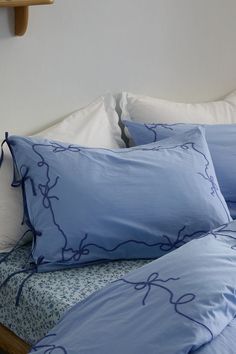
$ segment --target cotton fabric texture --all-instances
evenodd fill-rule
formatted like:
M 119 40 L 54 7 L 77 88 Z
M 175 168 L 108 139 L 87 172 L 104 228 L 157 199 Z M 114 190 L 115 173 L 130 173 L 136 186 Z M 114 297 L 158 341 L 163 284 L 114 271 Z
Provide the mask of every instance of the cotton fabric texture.
M 221 100 L 199 103 L 183 103 L 166 100 L 143 95 L 138 95 L 131 93 L 123 92 L 120 104 L 122 112 L 122 119 L 128 119 L 135 122 L 146 123 L 164 123 L 168 124 L 179 123 L 208 124 L 229 124 L 236 123 L 236 90 Z
M 232 343 L 235 329 L 230 326 L 236 315 L 235 287 L 236 279 L 236 259 L 235 242 L 236 226 L 235 221 L 228 225 L 224 225 L 201 238 L 190 242 L 179 249 L 141 268 L 130 273 L 95 293 L 85 300 L 71 308 L 55 328 L 44 338 L 34 346 L 31 353 L 43 354 L 51 349 L 61 352 L 100 354 L 121 354 L 142 353 L 154 354 L 158 353 L 165 354 L 195 353 L 208 354 L 229 354 L 233 352 L 228 345 L 224 346 L 224 340 Z
M 115 148 L 124 147 L 124 143 L 121 137 L 121 131 L 118 122 L 118 116 L 115 110 L 116 103 L 113 97 L 109 94 L 101 97 L 86 107 L 75 112 L 67 117 L 62 121 L 45 130 L 38 133 L 37 136 L 41 136 L 52 139 L 56 139 L 62 141 L 94 147 L 98 147 Z M 7 147 L 4 147 L 4 158 L 0 172 L 0 226 L 0 252 L 7 252 L 11 250 L 19 240 L 23 234 L 27 229 L 25 225 L 21 225 L 23 214 L 23 207 L 21 189 L 16 189 L 11 187 L 12 177 L 12 160 Z
M 157 258 L 181 246 L 211 229 L 231 220 L 227 206 L 219 188 L 211 158 L 202 128 L 196 128 L 177 136 L 147 145 L 126 149 L 104 149 L 88 148 L 40 138 L 10 136 L 7 140 L 12 152 L 17 175 L 22 184 L 25 204 L 25 219 L 34 232 L 34 242 L 32 250 L 33 260 L 39 271 L 44 271 L 84 265 L 95 262 L 120 259 Z
M 204 125 L 206 134 L 206 138 L 212 158 L 220 188 L 229 208 L 232 218 L 236 219 L 236 185 L 235 181 L 236 171 L 236 124 L 231 124 L 229 125 Z M 186 124 L 143 124 L 130 121 L 125 121 L 125 124 L 128 129 L 133 141 L 135 145 L 139 145 L 146 144 L 163 139 L 168 138 L 180 133 L 185 132 L 194 127 L 194 125 Z

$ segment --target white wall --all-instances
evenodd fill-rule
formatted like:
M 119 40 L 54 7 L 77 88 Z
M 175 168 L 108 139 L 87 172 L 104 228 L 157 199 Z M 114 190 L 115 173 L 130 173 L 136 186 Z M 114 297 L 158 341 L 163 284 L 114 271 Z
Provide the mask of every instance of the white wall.
M 13 24 L 13 14 L 10 10 L 0 9 L 0 133 L 6 130 L 12 133 L 26 133 L 44 126 L 50 122 L 87 103 L 97 96 L 107 91 L 117 92 L 123 89 L 173 99 L 189 101 L 206 100 L 218 97 L 236 88 L 236 0 L 56 0 L 54 6 L 38 6 L 30 8 L 30 22 L 27 34 L 20 38 L 12 36 Z

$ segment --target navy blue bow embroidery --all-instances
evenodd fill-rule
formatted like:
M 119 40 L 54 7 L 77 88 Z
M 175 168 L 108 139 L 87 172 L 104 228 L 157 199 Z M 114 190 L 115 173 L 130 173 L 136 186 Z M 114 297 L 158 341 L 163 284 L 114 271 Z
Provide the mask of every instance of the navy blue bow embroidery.
M 77 146 L 69 145 L 64 145 L 54 142 L 50 142 L 47 144 L 32 144 L 32 149 L 39 159 L 37 164 L 39 168 L 45 168 L 45 182 L 35 186 L 35 183 L 30 175 L 29 167 L 25 166 L 21 166 L 22 182 L 22 187 L 25 191 L 24 183 L 29 180 L 32 186 L 33 195 L 36 195 L 36 191 L 42 195 L 42 201 L 44 208 L 50 212 L 53 222 L 59 233 L 64 238 L 64 244 L 61 250 L 61 259 L 58 259 L 59 262 L 70 262 L 72 259 L 78 262 L 84 257 L 88 256 L 92 247 L 100 248 L 101 249 L 108 253 L 115 252 L 118 248 L 130 243 L 142 244 L 148 247 L 159 247 L 163 252 L 168 252 L 181 246 L 192 238 L 197 237 L 206 232 L 206 230 L 200 230 L 191 234 L 185 233 L 186 226 L 181 227 L 177 234 L 176 239 L 173 239 L 167 235 L 163 235 L 161 240 L 159 239 L 158 243 L 149 244 L 144 241 L 139 241 L 131 239 L 120 243 L 109 249 L 97 244 L 87 242 L 88 234 L 82 235 L 77 249 L 68 248 L 68 239 L 66 234 L 59 222 L 55 214 L 54 203 L 58 201 L 59 199 L 55 192 L 55 188 L 59 182 L 59 176 L 52 177 L 50 171 L 50 165 L 45 159 L 43 154 L 41 148 L 51 149 L 54 154 L 65 152 L 74 153 L 83 153 L 84 149 Z M 141 150 L 150 150 L 154 151 L 180 149 L 187 150 L 191 149 L 202 156 L 204 161 L 204 172 L 198 172 L 206 181 L 210 183 L 211 189 L 211 194 L 216 196 L 220 201 L 224 209 L 223 203 L 218 193 L 217 186 L 212 176 L 208 174 L 209 162 L 206 156 L 196 148 L 195 143 L 189 142 L 184 144 L 168 147 L 157 146 L 153 148 L 147 147 L 142 147 Z M 128 149 L 124 149 L 124 151 L 119 151 L 119 153 L 128 153 Z M 230 217 L 225 209 L 227 216 L 230 221 Z M 165 127 L 169 129 L 173 129 L 167 125 Z M 28 216 L 27 220 L 30 225 L 30 223 Z
M 174 297 L 174 293 L 163 283 L 167 283 L 171 281 L 176 281 L 180 280 L 180 277 L 174 278 L 171 277 L 165 280 L 161 279 L 158 272 L 154 272 L 148 276 L 147 280 L 134 282 L 135 281 L 130 281 L 124 278 L 122 278 L 114 282 L 123 282 L 134 287 L 134 290 L 139 291 L 145 291 L 144 296 L 142 300 L 142 304 L 144 307 L 147 303 L 147 299 L 150 293 L 153 288 L 157 288 L 161 289 L 165 291 L 169 294 L 169 303 L 174 306 L 175 312 L 181 316 L 186 318 L 191 321 L 205 328 L 209 333 L 212 340 L 213 338 L 213 334 L 211 330 L 207 326 L 191 317 L 183 313 L 179 308 L 179 307 L 189 303 L 195 300 L 196 295 L 192 293 L 185 293 L 175 300 Z
M 46 178 L 45 183 L 39 184 L 38 188 L 43 198 L 43 206 L 50 211 L 54 223 L 64 240 L 64 245 L 61 251 L 61 262 L 67 262 L 73 260 L 79 262 L 82 257 L 89 255 L 91 247 L 96 247 L 108 252 L 113 252 L 128 243 L 139 243 L 147 246 L 148 247 L 155 247 L 159 246 L 161 250 L 167 252 L 180 247 L 190 239 L 206 232 L 206 230 L 200 230 L 191 234 L 183 234 L 186 227 L 184 226 L 179 230 L 175 240 L 173 240 L 167 235 L 163 235 L 163 240 L 153 244 L 148 244 L 142 241 L 130 240 L 121 243 L 110 249 L 104 247 L 93 243 L 85 243 L 88 238 L 88 234 L 83 235 L 77 249 L 68 248 L 68 240 L 66 234 L 56 219 L 52 201 L 55 200 L 55 201 L 59 200 L 56 195 L 52 193 L 53 189 L 57 186 L 59 180 L 59 176 L 55 176 L 53 180 L 50 174 L 50 166 L 39 149 L 44 148 L 52 149 L 53 153 L 59 153 L 67 151 L 73 153 L 83 153 L 83 148 L 71 145 L 66 146 L 53 142 L 46 144 L 33 144 L 32 149 L 39 158 L 38 167 L 45 168 Z M 204 169 L 205 173 L 198 173 L 211 184 L 211 193 L 216 195 L 219 199 L 223 207 L 224 207 L 219 195 L 217 193 L 217 187 L 213 179 L 213 177 L 208 174 L 209 162 L 204 154 L 196 148 L 194 143 L 190 142 L 185 144 L 168 147 L 163 147 L 159 146 L 154 148 L 142 147 L 141 150 L 151 150 L 155 151 L 164 150 L 171 150 L 179 148 L 186 150 L 191 149 L 202 156 L 205 162 L 205 167 Z M 119 153 L 129 153 L 126 149 Z M 230 218 L 226 210 L 225 211 L 229 219 Z M 173 129 L 170 126 L 169 129 Z
M 45 349 L 44 354 L 67 354 L 67 350 L 62 346 L 58 346 L 53 344 L 50 345 L 46 344 L 37 344 L 39 345 L 35 345 L 31 350 L 36 352 L 41 349 Z M 54 337 L 57 335 L 55 334 L 52 334 L 45 336 L 43 340 L 43 341 L 48 339 L 46 338 Z

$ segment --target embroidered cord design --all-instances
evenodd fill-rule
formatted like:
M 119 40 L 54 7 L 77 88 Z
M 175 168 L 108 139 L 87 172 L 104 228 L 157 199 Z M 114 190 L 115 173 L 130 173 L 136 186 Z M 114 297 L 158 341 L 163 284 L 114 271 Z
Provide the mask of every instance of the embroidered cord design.
M 213 340 L 213 334 L 211 330 L 207 326 L 182 312 L 179 307 L 195 300 L 196 295 L 192 293 L 186 293 L 182 295 L 176 300 L 174 298 L 174 293 L 164 284 L 173 281 L 177 281 L 181 278 L 169 278 L 165 280 L 161 279 L 158 272 L 154 272 L 149 275 L 146 281 L 136 282 L 129 281 L 124 278 L 120 279 L 114 282 L 123 282 L 127 284 L 132 285 L 135 290 L 140 292 L 146 290 L 142 301 L 142 305 L 145 306 L 147 302 L 148 297 L 153 288 L 159 288 L 165 290 L 169 295 L 169 303 L 174 306 L 175 312 L 181 316 L 205 328 L 209 333 Z
M 219 227 L 219 228 L 215 230 L 211 230 L 211 231 L 207 233 L 207 235 L 211 235 L 217 239 L 221 236 L 232 239 L 236 241 L 236 230 L 228 229 L 229 224 L 223 224 L 223 225 Z M 231 246 L 231 249 L 236 251 L 236 247 L 236 243 L 235 244 L 235 245 Z M 235 236 L 230 235 L 232 232 Z M 228 234 L 229 232 L 230 234 Z
M 31 264 L 30 267 L 24 266 L 19 270 L 9 274 L 6 279 L 2 282 L 0 286 L 0 290 L 7 285 L 8 282 L 14 277 L 20 274 L 28 274 L 22 281 L 20 285 L 16 295 L 16 299 L 15 306 L 18 307 L 19 305 L 21 295 L 26 282 L 36 273 L 37 273 L 37 269 L 42 263 L 43 265 L 43 257 L 39 257 L 36 263 Z
M 49 345 L 45 344 L 38 344 L 40 345 L 36 345 L 31 349 L 36 352 L 41 349 L 45 349 L 44 354 L 54 354 L 52 353 L 59 354 L 67 354 L 67 350 L 65 348 L 61 346 L 57 346 L 53 344 Z M 43 340 L 44 340 L 50 337 L 56 337 L 56 334 L 51 334 L 46 336 L 45 336 Z
M 171 240 L 171 239 L 169 236 L 165 235 L 161 236 L 167 241 L 165 242 L 160 243 L 160 249 L 164 251 L 171 251 L 180 247 L 190 241 L 191 239 L 196 238 L 197 238 L 207 232 L 206 230 L 202 230 L 194 232 L 191 234 L 182 234 L 186 228 L 186 226 L 183 226 L 178 232 L 177 236 L 175 240 Z
M 201 155 L 205 160 L 205 174 L 201 173 L 203 172 L 198 172 L 198 174 L 204 178 L 204 179 L 210 183 L 211 187 L 211 194 L 212 196 L 216 196 L 225 212 L 227 218 L 229 223 L 231 221 L 231 217 L 222 200 L 222 199 L 219 194 L 219 189 L 215 181 L 213 176 L 209 174 L 208 170 L 209 170 L 210 163 L 205 154 L 198 150 L 193 143 L 189 143 L 192 145 L 192 149 L 194 150 Z
M 45 159 L 40 149 L 43 148 L 51 149 L 53 153 L 60 153 L 65 152 L 78 153 L 82 154 L 90 148 L 82 148 L 72 145 L 64 146 L 54 142 L 50 142 L 47 144 L 32 144 L 32 148 L 34 152 L 39 158 L 37 166 L 45 169 L 46 179 L 45 183 L 40 183 L 37 187 L 42 196 L 42 203 L 45 209 L 48 209 L 51 215 L 54 224 L 65 241 L 61 251 L 61 260 L 57 260 L 60 262 L 67 262 L 74 260 L 77 262 L 81 261 L 81 258 L 89 255 L 91 247 L 99 248 L 108 253 L 113 252 L 126 244 L 132 243 L 144 245 L 148 247 L 160 247 L 160 250 L 167 252 L 179 247 L 187 242 L 192 238 L 207 232 L 207 230 L 200 230 L 190 234 L 184 234 L 186 226 L 181 227 L 177 234 L 176 239 L 172 240 L 169 236 L 163 234 L 163 240 L 153 244 L 149 244 L 144 241 L 128 240 L 118 244 L 114 248 L 109 249 L 97 244 L 87 242 L 88 234 L 85 234 L 81 239 L 78 249 L 74 249 L 68 246 L 68 241 L 67 236 L 61 225 L 57 221 L 53 205 L 53 201 L 57 201 L 60 199 L 52 192 L 59 183 L 59 176 L 54 177 L 52 178 L 50 174 L 50 165 Z M 149 151 L 172 150 L 177 149 L 187 150 L 191 149 L 202 156 L 204 161 L 204 173 L 196 172 L 209 183 L 211 188 L 211 195 L 217 197 L 225 211 L 229 220 L 230 218 L 218 194 L 218 189 L 213 177 L 208 172 L 210 163 L 205 155 L 195 147 L 195 143 L 188 142 L 184 144 L 168 147 L 157 146 L 152 148 L 144 147 L 138 150 Z M 122 151 L 117 152 L 120 153 L 128 153 L 127 148 Z M 28 174 L 28 169 L 27 172 L 27 178 L 30 179 L 32 185 L 34 185 Z M 116 151 L 109 149 L 104 150 L 115 152 L 116 154 Z
M 89 235 L 85 234 L 80 243 L 78 251 L 74 251 L 70 247 L 69 251 L 74 252 L 74 256 L 67 260 L 74 259 L 79 262 L 82 256 L 86 256 L 90 254 L 90 249 L 88 248 L 94 247 L 98 248 L 107 252 L 114 252 L 119 248 L 127 244 L 133 243 L 134 244 L 140 244 L 144 245 L 148 247 L 158 247 L 159 245 L 160 250 L 167 252 L 178 248 L 188 242 L 193 238 L 195 238 L 207 232 L 205 230 L 197 231 L 191 234 L 182 234 L 186 227 L 185 225 L 178 233 L 175 240 L 171 240 L 171 238 L 165 235 L 162 235 L 162 237 L 165 240 L 150 244 L 144 241 L 130 240 L 125 241 L 118 244 L 114 247 L 110 249 L 104 247 L 93 243 L 85 243 Z
M 45 167 L 46 171 L 46 184 L 39 184 L 39 189 L 43 198 L 43 205 L 45 209 L 49 209 L 54 224 L 57 228 L 59 232 L 62 236 L 64 240 L 64 245 L 62 249 L 62 262 L 66 261 L 65 258 L 65 254 L 67 250 L 67 237 L 65 233 L 57 221 L 55 215 L 54 210 L 52 204 L 52 200 L 60 200 L 56 195 L 51 195 L 51 191 L 55 188 L 59 180 L 58 175 L 52 182 L 50 175 L 50 166 L 45 160 L 42 154 L 38 150 L 37 152 L 37 147 L 48 147 L 52 148 L 54 153 L 58 153 L 68 151 L 74 152 L 78 152 L 81 150 L 77 147 L 73 147 L 72 145 L 65 147 L 59 144 L 53 142 L 53 143 L 47 145 L 41 144 L 36 144 L 32 145 L 33 151 L 39 156 L 40 160 L 37 165 L 41 168 Z
M 224 209 L 228 219 L 229 222 L 231 220 L 230 215 L 227 211 L 221 199 L 218 194 L 218 189 L 215 182 L 213 178 L 213 176 L 209 176 L 207 170 L 208 170 L 209 162 L 205 155 L 203 153 L 196 149 L 198 153 L 200 153 L 204 158 L 206 162 L 205 171 L 205 175 L 199 172 L 199 174 L 209 182 L 210 182 L 212 186 L 211 189 L 211 193 L 213 196 L 216 195 L 221 204 Z M 158 129 L 161 128 L 174 131 L 173 127 L 183 125 L 182 123 L 168 124 L 157 124 L 153 123 L 151 124 L 144 124 L 144 126 L 147 130 L 151 131 L 153 135 L 153 139 L 152 142 L 157 142 L 158 140 Z M 233 204 L 236 203 L 236 201 L 226 200 L 227 205 L 229 203 Z
M 192 149 L 196 151 L 198 153 L 204 158 L 205 162 L 205 174 L 198 172 L 198 174 L 211 184 L 211 194 L 212 196 L 216 196 L 219 201 L 221 204 L 229 221 L 231 221 L 231 219 L 230 215 L 225 207 L 223 202 L 219 195 L 219 189 L 212 175 L 209 175 L 208 171 L 210 163 L 205 154 L 199 150 L 194 146 L 196 145 L 192 143 L 188 143 L 181 146 L 187 149 L 190 148 L 186 145 L 191 144 L 192 144 Z M 158 140 L 157 137 L 158 128 L 173 130 L 173 127 L 182 125 L 181 123 L 169 124 L 157 124 L 154 123 L 150 124 L 144 124 L 145 128 L 152 132 L 153 134 L 153 142 L 155 142 Z M 233 203 L 235 202 L 230 202 Z
M 145 128 L 150 131 L 152 132 L 153 136 L 153 141 L 151 142 L 156 142 L 157 140 L 157 129 L 159 128 L 163 128 L 173 131 L 173 130 L 172 126 L 179 125 L 177 124 L 158 124 L 152 123 L 150 124 L 144 124 Z
M 172 127 L 184 125 L 184 123 L 165 124 L 161 123 L 151 123 L 149 124 L 144 124 L 144 126 L 147 130 L 151 131 L 153 135 L 153 139 L 152 142 L 157 142 L 158 140 L 158 129 L 161 128 L 173 131 L 175 129 Z
M 148 298 L 151 292 L 154 288 L 158 288 L 166 291 L 169 295 L 169 303 L 173 306 L 176 313 L 181 316 L 201 326 L 206 329 L 210 336 L 210 340 L 214 339 L 213 338 L 213 334 L 210 328 L 204 324 L 196 320 L 190 316 L 185 314 L 180 308 L 182 306 L 194 301 L 196 297 L 196 295 L 192 293 L 185 293 L 175 300 L 174 292 L 168 288 L 166 284 L 172 281 L 174 282 L 180 280 L 180 277 L 172 277 L 165 279 L 161 279 L 158 272 L 154 272 L 149 275 L 145 281 L 133 282 L 135 281 L 129 281 L 124 278 L 115 281 L 112 283 L 122 282 L 133 286 L 134 290 L 144 293 L 142 301 L 142 307 L 147 305 Z M 57 346 L 53 344 L 49 345 L 45 344 L 38 344 L 32 348 L 35 352 L 40 349 L 45 349 L 44 354 L 50 354 L 54 353 L 54 351 L 58 354 L 68 354 L 65 348 L 61 346 Z M 56 337 L 56 334 L 51 334 L 46 336 L 43 340 L 47 339 L 49 337 Z

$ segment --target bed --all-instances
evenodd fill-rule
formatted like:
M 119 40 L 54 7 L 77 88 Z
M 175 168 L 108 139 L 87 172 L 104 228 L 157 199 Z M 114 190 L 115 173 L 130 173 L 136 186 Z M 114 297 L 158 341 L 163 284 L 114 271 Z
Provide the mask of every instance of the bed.
M 236 311 L 235 294 L 236 272 L 236 254 L 235 250 L 236 236 L 236 220 L 228 225 L 217 229 L 198 239 L 193 240 L 171 253 L 127 274 L 121 278 L 91 295 L 86 299 L 72 307 L 55 327 L 40 341 L 33 347 L 31 353 L 44 354 L 51 353 L 70 354 L 68 353 L 111 354 L 129 353 L 141 354 L 145 352 L 152 354 L 158 353 L 167 354 L 193 353 L 200 354 L 235 354 L 235 319 Z
M 31 351 L 46 354 L 56 351 L 67 353 L 65 348 L 73 346 L 70 352 L 95 354 L 109 354 L 111 346 L 115 345 L 114 353 L 120 354 L 118 347 L 122 346 L 124 353 L 143 353 L 146 344 L 149 354 L 155 352 L 156 345 L 162 344 L 163 353 L 189 353 L 206 345 L 226 329 L 226 336 L 236 314 L 233 291 L 236 280 L 234 267 L 236 223 L 232 221 L 235 188 L 234 180 L 229 183 L 234 159 L 225 161 L 224 155 L 235 148 L 235 126 L 219 126 L 220 132 L 216 142 L 221 148 L 216 154 L 215 143 L 200 125 L 190 126 L 175 135 L 176 124 L 162 126 L 173 135 L 158 140 L 160 124 L 145 124 L 136 126 L 145 142 L 125 149 L 117 125 L 118 119 L 114 99 L 109 98 L 115 130 L 102 148 L 84 146 L 76 142 L 80 138 L 74 135 L 71 143 L 70 131 L 74 132 L 80 115 L 72 115 L 53 128 L 53 135 L 47 131 L 38 136 L 17 136 L 6 134 L 2 145 L 7 144 L 13 157 L 14 172 L 12 186 L 23 191 L 23 204 L 20 194 L 14 195 L 18 213 L 14 226 L 19 225 L 19 218 L 24 215 L 23 236 L 16 232 L 14 243 L 18 245 L 29 230 L 33 236 L 33 243 L 13 249 L 0 264 L 0 299 L 1 347 L 10 353 Z M 211 308 L 211 299 L 216 299 L 213 317 L 217 315 L 217 309 L 222 306 L 223 319 L 212 323 Z M 12 179 L 12 160 L 8 155 L 6 187 Z M 172 341 L 161 341 L 169 332 L 174 334 Z M 15 217 L 14 209 L 7 209 L 9 220 Z M 106 100 L 102 97 L 94 104 L 103 107 Z M 208 269 L 208 256 L 215 265 Z M 13 222 L 5 223 L 2 216 L 2 223 L 11 228 Z M 0 165 L 5 162 L 3 147 Z M 215 269 L 219 270 L 221 278 L 215 277 Z M 153 289 L 162 291 L 155 298 Z M 224 107 L 227 103 L 223 101 L 216 104 Z M 83 138 L 92 131 L 90 126 Z M 135 143 L 136 127 L 132 136 Z M 221 183 L 217 180 L 214 164 Z M 188 303 L 186 314 L 182 309 Z M 96 339 L 96 344 L 91 342 L 91 337 Z M 209 104 L 215 110 L 215 102 Z M 228 148 L 226 153 L 220 145 Z M 164 311 L 153 311 L 158 308 Z
M 122 276 L 126 273 L 149 262 L 141 259 L 136 261 L 121 261 L 91 266 L 78 269 L 73 269 L 49 273 L 37 274 L 34 278 L 26 284 L 21 295 L 20 306 L 16 307 L 15 304 L 16 294 L 20 284 L 24 278 L 24 275 L 18 275 L 8 282 L 7 287 L 0 292 L 0 302 L 1 306 L 0 317 L 0 348 L 10 353 L 22 354 L 27 352 L 31 345 L 35 343 L 41 338 L 58 322 L 61 317 L 69 308 L 106 284 Z M 11 257 L 8 262 L 1 267 L 0 274 L 0 284 L 10 274 L 19 269 L 19 265 L 23 265 L 29 256 L 30 248 L 30 244 L 17 250 Z

